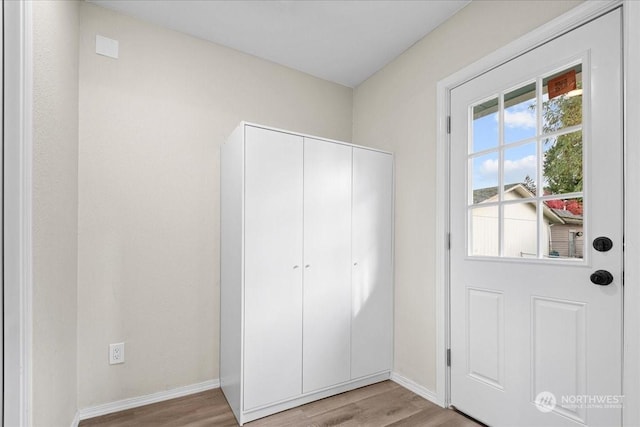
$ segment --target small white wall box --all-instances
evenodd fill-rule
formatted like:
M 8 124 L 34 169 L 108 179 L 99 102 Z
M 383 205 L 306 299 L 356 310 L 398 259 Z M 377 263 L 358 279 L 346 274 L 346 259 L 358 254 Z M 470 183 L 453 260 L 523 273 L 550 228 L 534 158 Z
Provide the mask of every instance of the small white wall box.
M 106 37 L 100 35 L 96 35 L 96 52 L 97 54 L 113 58 L 118 60 L 119 52 L 119 41 Z

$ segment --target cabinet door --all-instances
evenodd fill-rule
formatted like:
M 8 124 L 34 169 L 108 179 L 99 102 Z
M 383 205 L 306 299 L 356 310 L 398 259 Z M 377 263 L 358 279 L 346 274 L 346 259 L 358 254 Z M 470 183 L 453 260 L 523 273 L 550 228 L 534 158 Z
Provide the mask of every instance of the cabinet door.
M 302 387 L 302 269 L 303 195 L 303 137 L 246 126 L 245 147 L 245 237 L 244 376 L 244 411 L 299 395 Z
M 392 236 L 393 171 L 391 155 L 370 150 L 353 148 L 353 206 L 352 229 L 353 236 L 352 327 L 352 348 L 351 377 L 355 378 L 392 369 L 393 335 Z
M 305 138 L 304 155 L 304 296 L 303 392 L 309 392 L 350 380 L 351 271 L 351 194 L 352 148 L 348 146 Z

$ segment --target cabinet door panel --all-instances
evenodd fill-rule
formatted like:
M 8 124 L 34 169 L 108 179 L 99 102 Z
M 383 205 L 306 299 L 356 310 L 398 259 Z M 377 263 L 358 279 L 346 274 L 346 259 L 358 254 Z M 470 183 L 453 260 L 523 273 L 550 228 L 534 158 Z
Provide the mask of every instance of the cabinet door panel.
M 351 267 L 351 195 L 352 147 L 305 138 L 304 159 L 304 290 L 303 392 L 309 392 L 350 380 Z
M 245 187 L 245 294 L 244 320 L 245 324 L 244 357 L 244 411 L 295 396 L 302 392 L 302 268 L 303 196 L 303 141 L 302 137 L 247 126 L 246 130 Z
M 393 330 L 392 247 L 392 214 L 393 194 L 392 155 L 364 149 L 353 148 L 353 207 L 352 230 L 353 234 L 352 329 L 352 348 L 351 377 L 356 378 L 391 369 L 392 363 Z

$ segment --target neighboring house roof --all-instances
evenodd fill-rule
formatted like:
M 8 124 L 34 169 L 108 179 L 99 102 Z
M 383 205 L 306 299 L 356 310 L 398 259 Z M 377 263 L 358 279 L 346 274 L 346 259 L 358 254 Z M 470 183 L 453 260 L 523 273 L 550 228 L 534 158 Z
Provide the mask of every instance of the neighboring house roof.
M 549 208 L 545 203 L 543 206 L 543 214 L 551 223 L 566 224 L 582 224 L 582 218 L 573 214 L 569 211 Z M 498 186 L 473 190 L 473 202 L 476 204 L 491 202 L 496 202 L 498 199 Z M 535 197 L 535 195 L 521 183 L 517 183 L 513 184 L 508 184 L 504 186 L 504 193 L 511 193 L 516 194 L 523 199 Z
M 479 189 L 473 191 L 473 203 L 476 204 L 481 203 L 487 201 L 492 198 L 496 197 L 498 194 L 498 186 L 493 186 L 495 187 L 490 187 Z M 504 186 L 504 193 L 509 192 L 517 186 L 522 186 L 524 190 L 529 191 L 521 184 L 509 184 Z M 533 194 L 529 192 L 530 196 L 528 197 L 533 197 Z
M 557 215 L 562 219 L 564 223 L 568 224 L 583 225 L 583 218 L 581 215 L 577 215 L 568 210 L 564 209 L 555 209 L 554 207 L 553 212 Z

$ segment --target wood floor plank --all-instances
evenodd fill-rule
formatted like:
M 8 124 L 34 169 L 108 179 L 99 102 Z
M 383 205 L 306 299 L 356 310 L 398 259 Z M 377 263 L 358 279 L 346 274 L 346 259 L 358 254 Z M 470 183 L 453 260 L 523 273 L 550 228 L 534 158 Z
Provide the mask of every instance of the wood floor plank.
M 343 393 L 324 399 L 319 400 L 300 407 L 306 416 L 310 417 L 321 414 L 325 412 L 333 410 L 336 406 L 341 406 L 356 402 L 367 398 L 373 396 L 384 393 L 388 393 L 400 387 L 399 385 L 391 381 L 385 381 L 368 386 L 360 388 L 349 392 Z
M 482 426 L 452 410 L 441 408 L 393 382 L 386 381 L 324 399 L 245 424 L 248 427 L 329 427 L 333 426 L 350 427 L 356 426 L 375 427 L 414 427 L 418 426 L 431 427 L 475 427 Z M 233 427 L 238 425 L 220 389 L 215 389 L 196 394 L 82 421 L 79 427 L 131 427 L 135 426 L 150 427 Z
M 405 394 L 400 388 L 391 392 L 370 397 L 355 403 L 359 409 L 358 414 L 351 420 L 343 425 L 348 426 L 354 426 L 371 425 L 375 424 L 384 426 L 388 425 L 417 413 L 420 409 L 404 398 L 409 394 L 414 394 L 407 390 Z
M 448 425 L 459 427 L 470 427 L 479 425 L 450 410 L 445 410 L 433 404 L 430 405 L 432 406 L 426 407 L 413 415 L 388 425 L 388 427 L 411 427 L 415 426 L 434 427 L 439 426 L 444 427 L 447 423 L 452 422 Z

